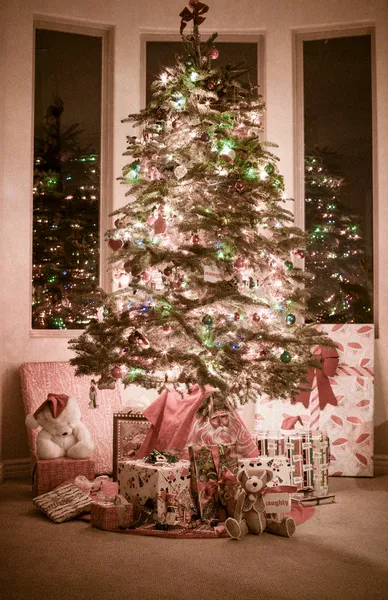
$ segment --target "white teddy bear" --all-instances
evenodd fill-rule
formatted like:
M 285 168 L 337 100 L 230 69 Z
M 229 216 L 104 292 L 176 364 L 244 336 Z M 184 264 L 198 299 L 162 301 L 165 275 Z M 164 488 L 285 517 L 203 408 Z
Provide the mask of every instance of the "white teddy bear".
M 94 444 L 90 433 L 87 428 L 81 421 L 81 412 L 76 398 L 62 394 L 55 394 L 49 393 L 44 403 L 33 413 L 27 415 L 25 422 L 27 427 L 31 429 L 42 427 L 37 437 L 36 444 L 37 459 L 53 459 L 66 456 L 73 459 L 86 459 L 90 457 L 94 449 Z

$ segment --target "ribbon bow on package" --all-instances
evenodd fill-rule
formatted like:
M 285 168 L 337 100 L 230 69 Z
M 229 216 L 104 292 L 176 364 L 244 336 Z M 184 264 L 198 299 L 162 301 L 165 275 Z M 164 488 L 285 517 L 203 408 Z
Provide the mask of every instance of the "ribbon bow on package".
M 320 357 L 322 368 L 310 368 L 307 375 L 307 382 L 311 388 L 300 392 L 293 402 L 301 402 L 306 409 L 309 407 L 310 399 L 314 377 L 316 377 L 319 400 L 319 406 L 321 411 L 329 404 L 336 406 L 338 403 L 330 384 L 329 377 L 335 377 L 339 360 L 337 349 L 329 347 L 319 346 L 314 354 Z
M 180 34 L 182 35 L 187 23 L 192 20 L 194 21 L 194 25 L 198 26 L 205 21 L 205 17 L 200 16 L 208 12 L 209 8 L 206 4 L 194 0 L 190 0 L 189 5 L 193 9 L 192 13 L 186 6 L 181 12 L 180 15 L 181 19 Z

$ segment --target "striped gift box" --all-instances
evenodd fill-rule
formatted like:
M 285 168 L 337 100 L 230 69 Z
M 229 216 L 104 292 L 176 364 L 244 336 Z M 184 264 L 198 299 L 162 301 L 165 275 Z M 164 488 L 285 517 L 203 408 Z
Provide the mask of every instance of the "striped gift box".
M 33 504 L 51 519 L 54 523 L 61 523 L 77 517 L 79 515 L 90 511 L 91 500 L 88 494 L 83 493 L 77 486 L 70 484 L 65 484 L 49 492 L 39 496 L 33 499 Z

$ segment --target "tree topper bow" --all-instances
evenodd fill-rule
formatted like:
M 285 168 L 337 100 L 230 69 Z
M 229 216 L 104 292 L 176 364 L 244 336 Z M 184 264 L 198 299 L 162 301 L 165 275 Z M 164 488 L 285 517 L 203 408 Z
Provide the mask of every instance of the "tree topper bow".
M 182 35 L 187 23 L 192 20 L 194 20 L 194 25 L 197 26 L 204 22 L 205 17 L 200 16 L 208 12 L 209 8 L 205 3 L 199 2 L 195 0 L 190 0 L 189 5 L 193 10 L 192 12 L 186 7 L 181 11 L 180 15 L 181 19 L 180 34 Z

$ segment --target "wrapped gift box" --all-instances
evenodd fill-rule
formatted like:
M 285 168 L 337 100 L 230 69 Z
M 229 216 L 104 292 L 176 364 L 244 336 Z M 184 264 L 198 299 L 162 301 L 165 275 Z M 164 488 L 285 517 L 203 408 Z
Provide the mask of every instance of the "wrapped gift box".
M 261 456 L 253 460 L 251 459 L 239 459 L 238 464 L 239 470 L 252 466 L 258 466 L 269 469 L 273 472 L 273 479 L 266 486 L 271 487 L 282 485 L 291 485 L 293 481 L 291 465 L 290 459 L 286 456 Z
M 62 523 L 90 511 L 91 500 L 88 494 L 86 494 L 73 484 L 65 484 L 59 486 L 55 489 L 41 495 L 33 499 L 33 504 L 48 516 L 54 523 Z
M 333 359 L 323 359 L 323 370 L 317 379 L 316 373 L 312 374 L 311 383 L 311 393 L 303 396 L 303 400 L 292 403 L 288 400 L 276 399 L 265 396 L 260 397 L 256 403 L 255 426 L 256 431 L 270 430 L 284 433 L 306 429 L 323 431 L 328 437 L 330 442 L 330 453 L 329 476 L 373 476 L 373 453 L 374 369 L 374 325 L 318 325 L 319 330 L 324 331 L 337 344 L 338 358 L 333 364 Z M 308 480 L 308 471 L 302 475 Z
M 237 489 L 236 474 L 238 470 L 238 458 L 235 444 L 214 444 L 203 446 L 190 446 L 189 451 L 192 473 L 192 491 L 202 518 L 207 521 L 218 519 L 224 520 L 227 514 L 233 516 Z M 226 508 L 220 511 L 222 507 Z
M 91 525 L 100 529 L 112 531 L 129 527 L 133 521 L 134 515 L 133 504 L 128 502 L 123 496 L 118 495 L 114 498 L 107 498 L 97 499 L 91 503 Z
M 176 506 L 176 521 L 190 520 L 192 516 L 196 511 L 192 498 L 190 488 L 191 484 L 190 469 L 190 462 L 182 460 L 172 463 L 153 464 L 142 459 L 118 462 L 118 475 L 119 493 L 134 505 L 135 513 L 140 514 L 145 506 L 151 514 L 153 521 L 166 522 L 168 507 Z
M 269 468 L 274 468 L 268 465 L 272 459 L 285 457 L 291 471 L 290 481 L 285 480 L 284 484 L 292 483 L 299 490 L 308 490 L 312 489 L 321 493 L 326 493 L 328 489 L 329 460 L 330 454 L 328 436 L 319 431 L 308 431 L 290 434 L 279 432 L 255 432 L 260 455 L 260 460 L 263 465 L 267 463 Z M 240 461 L 241 465 L 245 461 Z M 277 469 L 281 467 L 277 465 Z M 285 475 L 285 471 L 281 472 Z
M 33 475 L 33 493 L 34 497 L 44 494 L 54 489 L 62 483 L 66 481 L 73 480 L 80 475 L 84 476 L 89 480 L 94 481 L 95 473 L 94 461 L 90 459 L 86 459 L 82 460 L 66 458 L 58 458 L 49 460 L 38 460 L 34 468 Z

